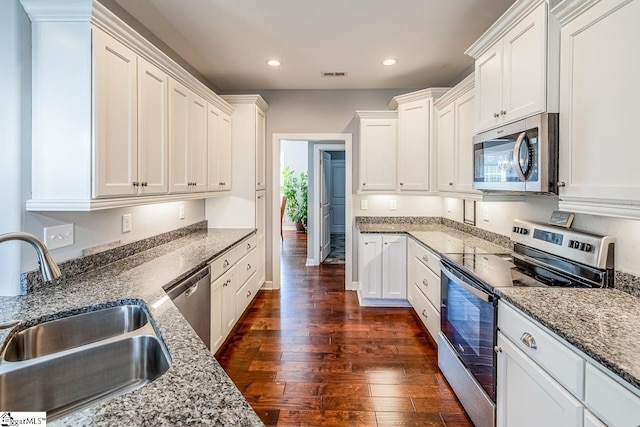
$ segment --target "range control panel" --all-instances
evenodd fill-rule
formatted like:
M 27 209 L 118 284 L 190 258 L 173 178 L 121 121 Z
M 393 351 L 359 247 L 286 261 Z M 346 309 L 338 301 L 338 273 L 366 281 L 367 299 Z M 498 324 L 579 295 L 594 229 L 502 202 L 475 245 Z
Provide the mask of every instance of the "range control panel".
M 606 268 L 609 251 L 613 251 L 614 238 L 610 236 L 602 236 L 548 224 L 542 224 L 516 219 L 512 228 L 511 241 L 518 243 L 597 268 Z

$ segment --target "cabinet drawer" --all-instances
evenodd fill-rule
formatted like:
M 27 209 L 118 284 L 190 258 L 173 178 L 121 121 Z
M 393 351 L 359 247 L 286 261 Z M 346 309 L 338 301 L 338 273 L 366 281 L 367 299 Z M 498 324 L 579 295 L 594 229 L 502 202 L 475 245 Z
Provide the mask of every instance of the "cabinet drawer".
M 516 311 L 511 307 L 500 301 L 498 313 L 498 328 L 505 335 L 519 348 L 566 388 L 575 396 L 581 399 L 583 398 L 584 370 L 584 360 L 577 354 L 547 332 L 540 326 Z
M 591 364 L 587 363 L 585 373 L 585 402 L 588 408 L 605 423 L 611 426 L 628 427 L 637 427 L 640 423 L 640 396 L 622 385 L 605 373 Z
M 236 312 L 239 319 L 242 315 L 244 311 L 255 296 L 257 292 L 256 293 L 256 288 L 257 274 L 254 273 L 240 288 L 236 293 L 235 299 L 236 307 Z
M 414 259 L 412 262 L 414 270 L 414 284 L 429 300 L 439 313 L 440 303 L 440 278 L 430 269 L 426 265 L 419 261 Z
M 219 256 L 211 262 L 211 280 L 213 281 L 219 277 L 227 271 L 236 263 L 239 258 L 235 247 L 225 252 Z
M 258 237 L 254 234 L 241 242 L 237 245 L 235 250 L 238 252 L 238 259 L 242 258 L 242 257 L 250 252 L 257 247 L 258 241 Z
M 415 244 L 415 257 L 426 265 L 439 277 L 440 275 L 440 257 L 430 250 L 419 244 Z
M 247 279 L 255 272 L 257 271 L 258 257 L 258 251 L 255 247 L 238 262 L 236 268 L 236 286 L 238 287 L 242 286 Z M 239 248 L 243 250 L 245 249 Z
M 432 337 L 437 343 L 437 337 L 440 330 L 440 315 L 416 285 L 412 285 L 414 288 L 413 292 L 414 296 L 414 308 L 421 320 L 428 330 Z

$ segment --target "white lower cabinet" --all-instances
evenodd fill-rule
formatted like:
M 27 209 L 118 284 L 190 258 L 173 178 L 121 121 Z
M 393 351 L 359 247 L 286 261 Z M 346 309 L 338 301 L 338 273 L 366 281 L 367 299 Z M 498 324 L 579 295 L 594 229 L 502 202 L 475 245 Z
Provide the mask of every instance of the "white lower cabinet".
M 550 427 L 556 427 L 582 426 L 583 405 L 541 368 L 499 332 L 498 337 L 498 347 L 502 349 L 498 353 L 497 396 L 497 427 L 504 427 L 516 426 L 521 427 L 537 427 L 541 426 Z
M 640 396 L 636 389 L 635 393 L 615 380 L 601 369 L 598 368 L 593 364 L 587 362 L 585 372 L 585 402 L 590 411 L 606 424 L 611 426 L 630 427 L 637 427 L 640 423 Z
M 408 238 L 408 255 L 407 259 L 408 279 L 407 285 L 409 290 L 409 295 L 408 299 L 435 342 L 440 329 L 440 257 L 430 250 L 418 243 L 412 238 Z
M 606 427 L 606 425 L 599 420 L 595 415 L 588 410 L 584 409 L 584 427 Z
M 394 305 L 398 302 L 385 302 L 385 300 L 397 300 L 406 301 L 407 295 L 406 277 L 407 272 L 406 265 L 406 236 L 402 235 L 380 234 L 360 234 L 359 255 L 360 288 L 359 293 L 362 305 Z

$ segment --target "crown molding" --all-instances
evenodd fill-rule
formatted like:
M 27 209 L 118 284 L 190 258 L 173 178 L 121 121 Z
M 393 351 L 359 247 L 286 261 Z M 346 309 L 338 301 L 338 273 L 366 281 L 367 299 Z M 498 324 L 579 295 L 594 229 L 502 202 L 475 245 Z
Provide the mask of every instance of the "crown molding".
M 559 0 L 519 0 L 514 3 L 480 38 L 465 51 L 465 54 L 476 59 L 503 37 L 509 31 L 530 13 L 542 3 L 557 3 Z
M 388 107 L 392 110 L 395 110 L 399 107 L 397 106 L 405 103 L 427 99 L 436 99 L 448 92 L 452 88 L 446 87 L 438 87 L 434 88 L 429 88 L 401 95 L 396 96 L 388 103 Z
M 355 117 L 358 121 L 365 119 L 397 119 L 398 115 L 397 111 L 381 110 L 357 110 L 355 113 Z
M 54 1 L 48 0 L 19 0 L 23 7 L 29 18 L 33 22 L 87 22 L 91 19 L 92 5 L 92 0 L 58 0 Z
M 434 104 L 436 108 L 440 108 L 447 105 L 452 102 L 460 96 L 465 93 L 469 91 L 474 89 L 475 85 L 475 73 L 472 73 L 464 79 L 454 87 L 447 92 L 435 101 Z
M 585 11 L 602 0 L 564 0 L 550 11 L 555 15 L 562 26 L 563 26 L 574 19 Z
M 254 104 L 264 112 L 270 107 L 263 98 L 258 94 L 248 94 L 246 95 L 222 95 L 222 98 L 227 102 L 233 105 L 242 104 Z

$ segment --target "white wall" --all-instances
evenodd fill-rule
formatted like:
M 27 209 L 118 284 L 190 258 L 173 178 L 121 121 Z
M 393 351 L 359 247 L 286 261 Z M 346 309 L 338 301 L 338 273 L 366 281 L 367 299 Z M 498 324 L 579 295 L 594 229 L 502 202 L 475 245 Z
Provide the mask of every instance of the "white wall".
M 308 159 L 309 143 L 306 141 L 281 141 L 281 172 L 287 165 L 295 172 L 294 176 L 299 177 L 299 173 L 306 172 L 309 176 L 309 163 Z M 284 224 L 288 227 L 294 227 L 293 223 L 288 216 L 285 216 Z M 282 182 L 282 175 L 281 177 L 281 184 Z
M 439 196 L 393 195 L 361 195 L 353 195 L 353 216 L 442 216 L 442 200 Z M 368 205 L 368 210 L 361 209 L 361 200 L 366 200 Z M 397 210 L 391 210 L 391 203 L 394 199 L 397 204 Z

